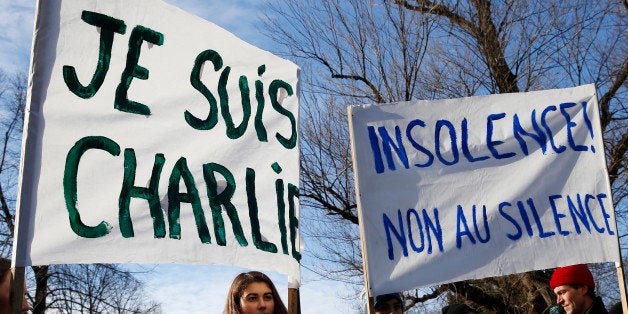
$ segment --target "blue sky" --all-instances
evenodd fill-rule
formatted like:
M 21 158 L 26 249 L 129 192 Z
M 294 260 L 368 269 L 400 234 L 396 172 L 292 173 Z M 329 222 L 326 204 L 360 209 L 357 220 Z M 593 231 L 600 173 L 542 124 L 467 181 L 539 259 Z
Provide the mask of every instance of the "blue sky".
M 147 283 L 147 293 L 155 300 L 161 303 L 164 313 L 221 313 L 228 288 L 233 278 L 245 269 L 224 266 L 174 265 L 127 265 L 132 271 L 139 271 L 138 276 Z M 244 40 L 265 50 L 273 51 L 272 42 L 260 34 L 260 15 L 267 4 L 267 0 L 247 0 L 229 1 L 207 0 L 167 0 L 165 1 L 219 25 Z M 27 73 L 29 65 L 36 0 L 0 0 L 0 46 L 0 69 L 8 73 L 21 72 Z M 306 269 L 302 269 L 302 285 L 300 291 L 302 313 L 356 313 L 355 306 L 360 302 L 350 297 L 354 295 L 353 288 L 336 282 L 321 280 Z M 281 291 L 285 303 L 287 303 L 287 277 L 279 274 L 268 273 Z

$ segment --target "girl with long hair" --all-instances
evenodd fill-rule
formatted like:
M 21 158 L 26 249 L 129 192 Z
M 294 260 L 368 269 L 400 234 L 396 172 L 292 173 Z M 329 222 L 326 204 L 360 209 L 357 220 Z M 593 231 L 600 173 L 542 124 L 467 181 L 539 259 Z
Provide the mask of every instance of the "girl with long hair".
M 227 314 L 287 314 L 287 309 L 282 301 L 278 292 L 270 278 L 261 272 L 255 271 L 248 272 L 239 274 L 233 281 L 228 293 L 224 313 Z

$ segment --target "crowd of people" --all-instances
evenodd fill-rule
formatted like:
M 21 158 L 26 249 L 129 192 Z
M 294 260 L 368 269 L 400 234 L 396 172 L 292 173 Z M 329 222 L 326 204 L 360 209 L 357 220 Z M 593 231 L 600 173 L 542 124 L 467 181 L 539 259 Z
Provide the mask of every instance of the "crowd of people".
M 559 267 L 553 272 L 549 285 L 556 296 L 556 304 L 546 312 L 552 314 L 614 314 L 623 313 L 621 303 L 616 303 L 608 312 L 601 297 L 595 294 L 595 282 L 592 274 L 587 265 L 582 264 Z M 258 271 L 241 273 L 235 277 L 228 292 L 224 310 L 224 314 L 288 314 L 287 309 L 271 279 L 263 273 Z M 404 314 L 404 299 L 400 293 L 391 293 L 374 297 L 374 308 L 375 314 Z M 0 262 L 0 314 L 10 313 L 10 302 L 11 266 L 10 260 L 2 258 Z M 481 312 L 467 304 L 451 304 L 442 308 L 442 314 L 477 314 Z M 22 311 L 30 310 L 26 297 L 22 296 Z

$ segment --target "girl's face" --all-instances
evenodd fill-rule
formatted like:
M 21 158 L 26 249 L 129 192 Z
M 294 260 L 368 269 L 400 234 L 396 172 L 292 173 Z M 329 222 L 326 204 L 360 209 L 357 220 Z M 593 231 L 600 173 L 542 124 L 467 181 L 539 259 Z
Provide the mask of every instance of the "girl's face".
M 240 306 L 242 314 L 270 314 L 274 313 L 274 300 L 272 292 L 269 286 L 263 282 L 253 282 L 246 287 L 243 291 L 240 300 Z

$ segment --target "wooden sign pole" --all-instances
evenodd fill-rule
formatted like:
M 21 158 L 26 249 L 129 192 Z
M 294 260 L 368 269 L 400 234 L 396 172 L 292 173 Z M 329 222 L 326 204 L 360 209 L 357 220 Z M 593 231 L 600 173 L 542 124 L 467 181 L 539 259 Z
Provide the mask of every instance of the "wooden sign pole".
M 288 313 L 291 314 L 299 314 L 301 313 L 300 304 L 300 294 L 299 289 L 293 288 L 289 288 L 288 291 Z
M 620 262 L 616 264 L 617 274 L 618 278 L 619 288 L 622 306 L 623 310 L 624 308 L 624 314 L 628 308 L 628 302 L 626 289 L 626 285 L 623 268 L 623 264 L 624 263 Z
M 11 280 L 10 299 L 11 313 L 21 313 L 22 305 L 23 305 L 24 289 L 25 285 L 24 280 L 24 267 L 11 267 Z
M 359 220 L 360 243 L 362 256 L 362 264 L 363 268 L 366 305 L 367 314 L 374 314 L 374 300 L 370 293 L 367 266 L 367 259 L 366 248 L 364 240 L 364 229 L 362 221 L 361 206 L 358 182 L 358 177 L 357 166 L 355 162 L 356 158 L 354 145 L 355 141 L 353 131 L 352 107 L 348 107 L 347 112 L 349 128 L 349 132 L 353 165 L 355 191 L 357 206 L 357 212 Z

